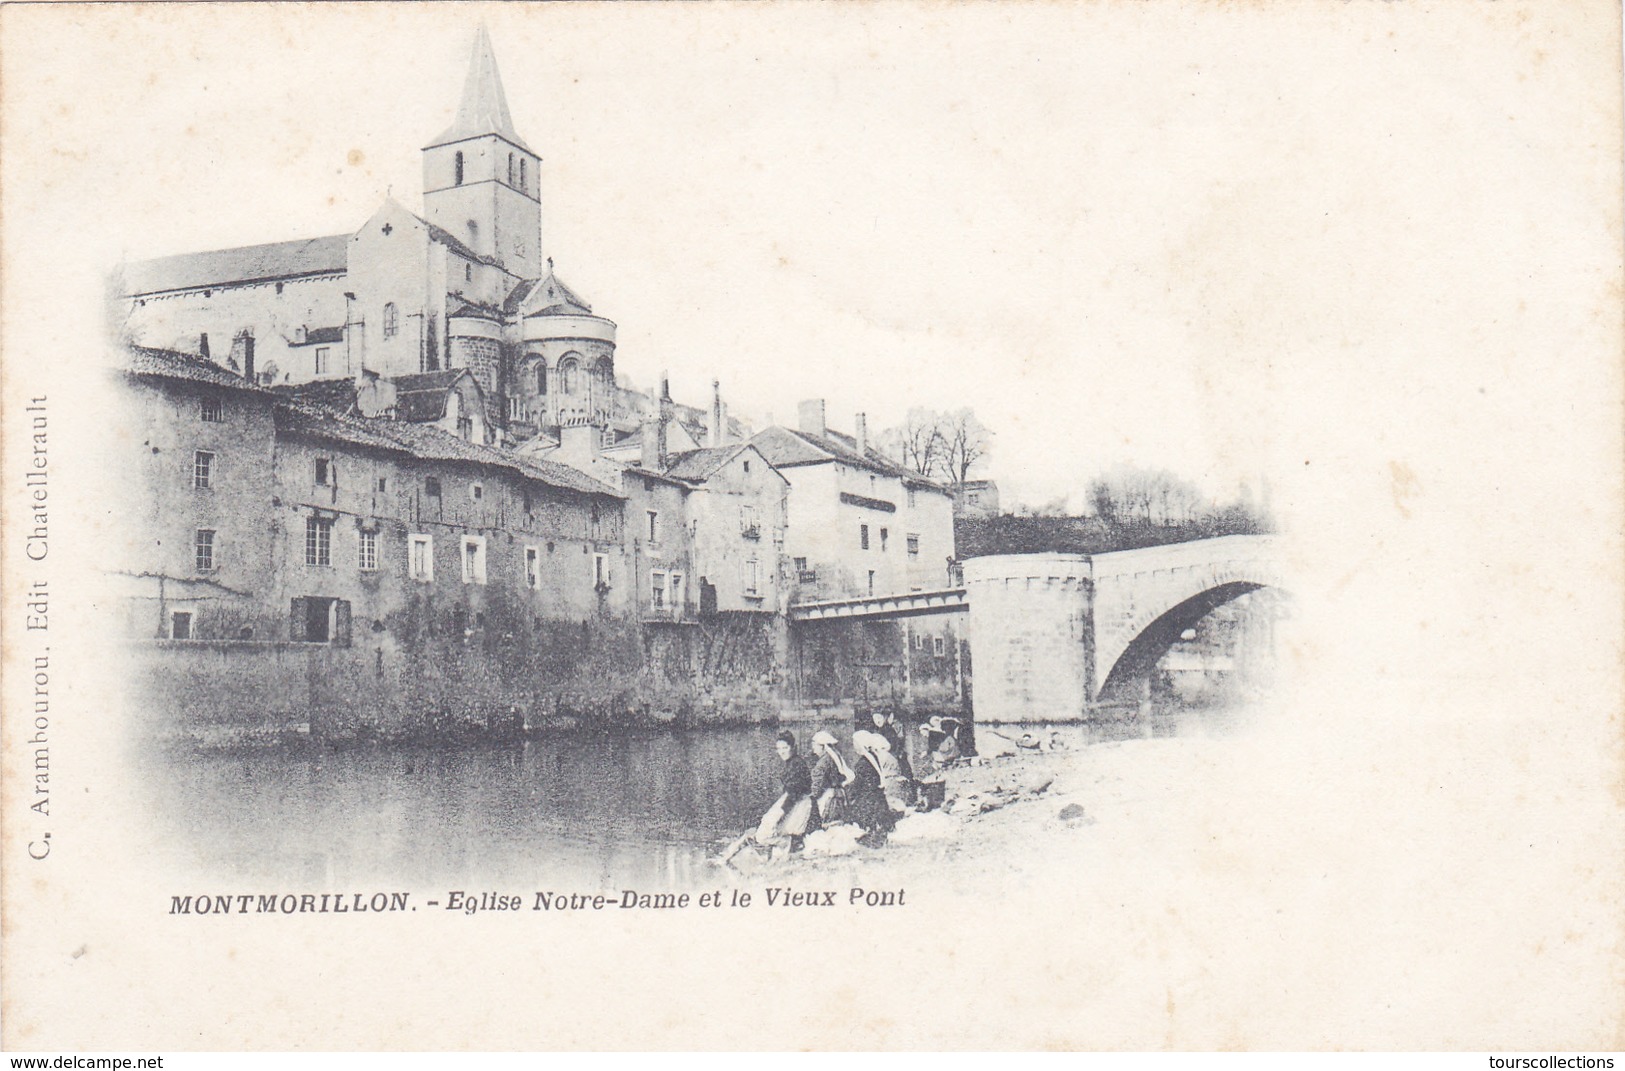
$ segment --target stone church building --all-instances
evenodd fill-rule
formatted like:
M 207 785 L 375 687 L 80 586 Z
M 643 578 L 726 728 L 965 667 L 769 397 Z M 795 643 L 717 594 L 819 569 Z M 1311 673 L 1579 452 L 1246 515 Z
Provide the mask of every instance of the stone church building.
M 353 383 L 360 414 L 437 423 L 469 440 L 504 446 L 546 435 L 556 445 L 560 427 L 591 423 L 607 448 L 633 436 L 658 405 L 654 398 L 616 383 L 616 326 L 561 280 L 542 248 L 539 158 L 513 125 L 489 36 L 481 27 L 454 123 L 423 147 L 423 206 L 421 216 L 390 197 L 356 232 L 127 263 L 120 276 L 127 341 L 164 350 L 198 354 L 269 388 L 338 381 Z

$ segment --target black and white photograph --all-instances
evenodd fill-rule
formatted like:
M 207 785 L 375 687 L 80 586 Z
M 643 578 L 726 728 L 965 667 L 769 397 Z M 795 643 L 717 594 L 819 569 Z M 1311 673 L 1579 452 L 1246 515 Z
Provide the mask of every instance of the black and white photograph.
M 5 378 L 4 1041 L 8 1051 L 1012 1050 L 1613 1052 L 1625 1039 L 1622 643 L 1620 13 L 1609 4 L 1209 4 L 20 4 L 0 10 Z

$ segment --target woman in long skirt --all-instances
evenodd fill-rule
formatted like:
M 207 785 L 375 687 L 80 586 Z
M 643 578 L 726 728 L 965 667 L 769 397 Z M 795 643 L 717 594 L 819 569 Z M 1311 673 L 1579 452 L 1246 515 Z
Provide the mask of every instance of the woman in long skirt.
M 895 816 L 887 795 L 885 785 L 888 769 L 895 771 L 895 762 L 889 763 L 889 744 L 878 733 L 861 731 L 854 733 L 853 742 L 859 756 L 854 768 L 855 778 L 849 790 L 852 819 L 865 831 L 859 842 L 875 848 L 884 845 L 890 832 L 895 827 Z
M 806 832 L 819 828 L 818 815 L 811 796 L 811 777 L 804 759 L 797 753 L 794 735 L 787 730 L 779 733 L 775 741 L 775 749 L 782 763 L 781 774 L 783 793 L 763 817 L 755 837 L 758 844 L 769 848 L 786 847 L 791 853 L 800 851 Z

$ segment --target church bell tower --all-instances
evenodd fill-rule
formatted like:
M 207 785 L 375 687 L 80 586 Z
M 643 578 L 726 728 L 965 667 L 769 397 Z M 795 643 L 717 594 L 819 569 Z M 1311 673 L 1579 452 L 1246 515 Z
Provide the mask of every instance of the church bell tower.
M 428 221 L 446 230 L 480 256 L 493 259 L 517 277 L 536 278 L 543 274 L 540 244 L 539 158 L 514 130 L 488 32 L 482 25 L 476 34 L 470 66 L 456 118 L 451 127 L 423 149 L 425 215 Z

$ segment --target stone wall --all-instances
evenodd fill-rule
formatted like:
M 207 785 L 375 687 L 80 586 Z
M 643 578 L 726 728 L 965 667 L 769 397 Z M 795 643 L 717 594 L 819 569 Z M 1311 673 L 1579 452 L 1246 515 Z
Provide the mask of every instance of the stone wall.
M 1081 555 L 1021 555 L 978 558 L 965 562 L 970 641 L 976 652 L 975 718 L 982 723 L 1077 720 L 1084 717 L 1094 670 L 1091 619 L 1092 583 L 1089 558 Z
M 783 624 L 770 615 L 721 615 L 694 624 L 642 626 L 611 619 L 587 622 L 554 620 L 520 623 L 490 616 L 478 626 L 378 633 L 358 629 L 351 646 L 273 641 L 134 641 L 124 648 L 130 706 L 144 735 L 214 744 L 255 743 L 303 732 L 326 738 L 452 738 L 527 728 L 543 731 L 574 725 L 700 724 L 775 720 L 783 708 Z

